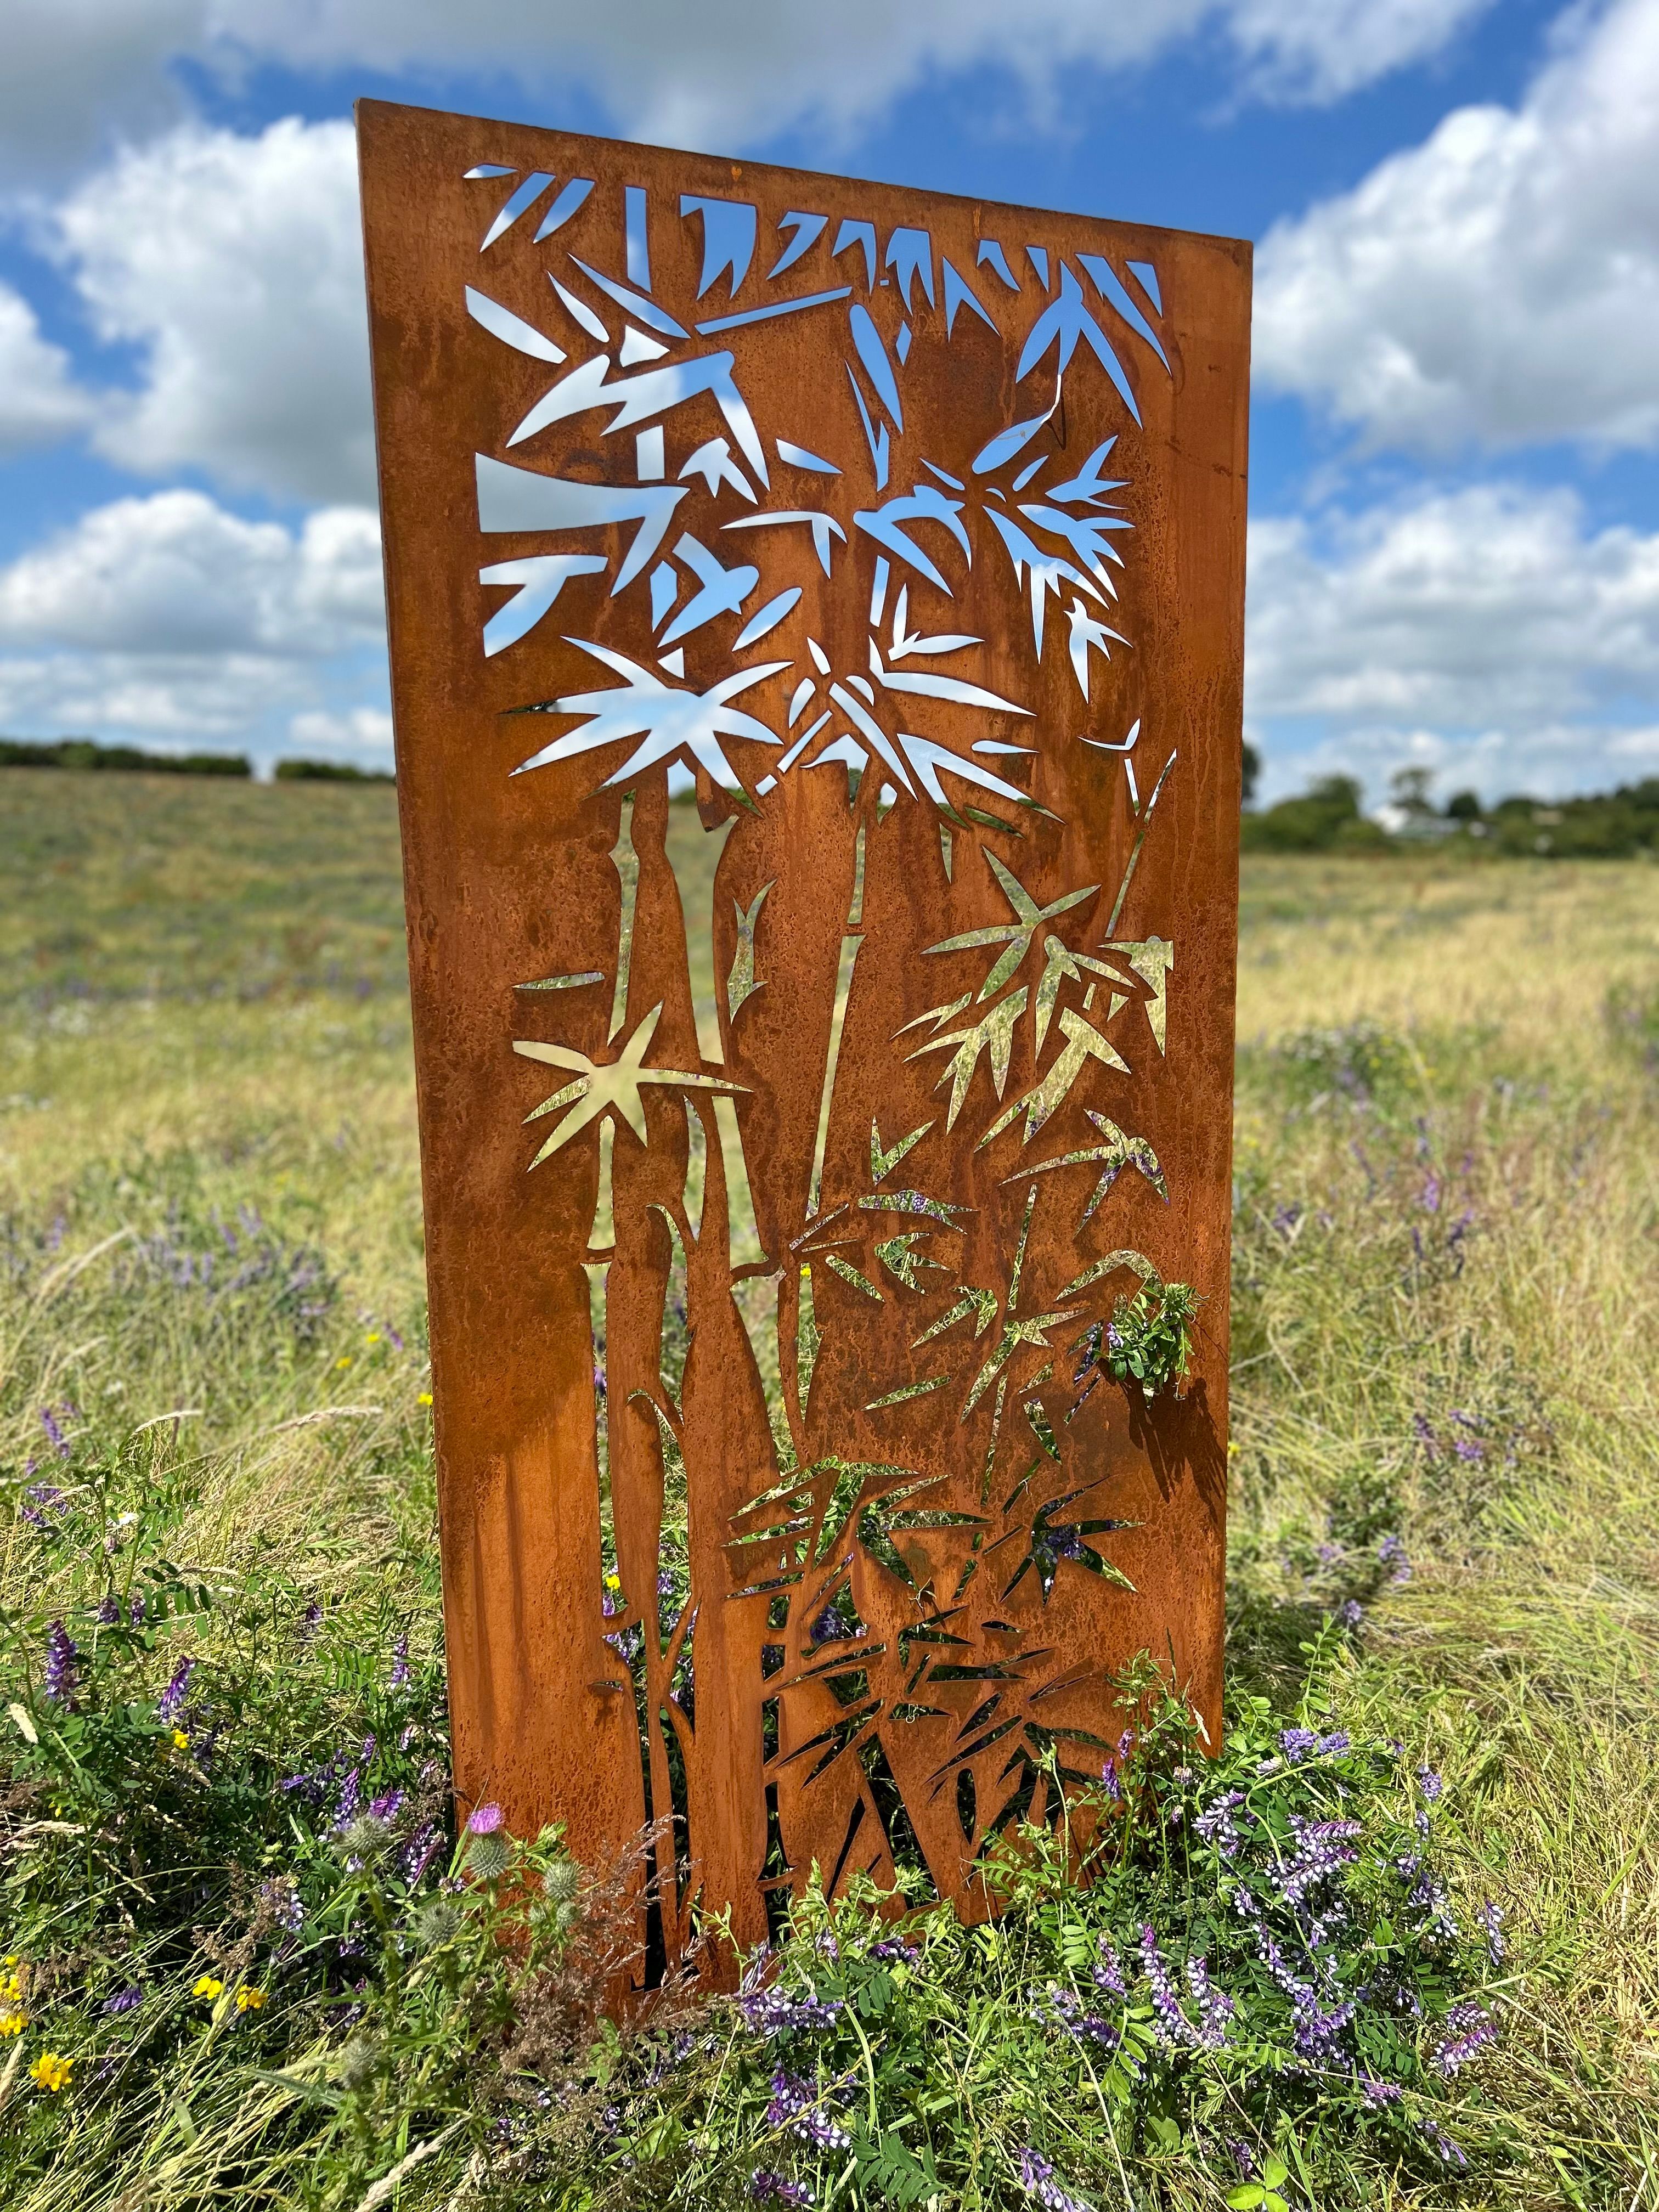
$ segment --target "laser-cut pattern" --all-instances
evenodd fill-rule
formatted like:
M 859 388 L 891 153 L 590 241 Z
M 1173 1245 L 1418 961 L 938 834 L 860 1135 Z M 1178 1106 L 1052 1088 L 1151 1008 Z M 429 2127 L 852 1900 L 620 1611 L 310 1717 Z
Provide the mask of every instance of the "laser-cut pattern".
M 492 125 L 478 161 L 482 125 L 367 104 L 365 174 L 416 976 L 458 1761 L 464 1792 L 500 1796 L 516 1826 L 560 1817 L 591 1856 L 658 1823 L 641 1921 L 652 1975 L 684 1948 L 699 1899 L 757 1941 L 790 1891 L 915 1864 L 964 1912 L 984 1911 L 983 1862 L 1020 1820 L 1052 1820 L 1122 1728 L 1109 1670 L 1142 1647 L 1170 1657 L 1216 1727 L 1224 1412 L 1231 948 L 1246 286 L 1231 248 L 1073 219 L 1032 217 L 945 200 Z M 1204 1293 L 1194 1388 L 1152 1407 L 1102 1384 L 1097 1351 L 1119 1297 L 1170 1277 Z M 419 239 L 396 210 L 418 171 L 436 210 Z

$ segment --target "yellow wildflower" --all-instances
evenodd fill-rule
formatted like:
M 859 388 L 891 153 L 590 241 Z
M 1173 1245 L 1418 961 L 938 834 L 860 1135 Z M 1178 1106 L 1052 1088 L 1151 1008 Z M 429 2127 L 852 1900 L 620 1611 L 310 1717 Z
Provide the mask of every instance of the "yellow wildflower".
M 186 1731 L 175 1728 L 172 1732 L 172 1742 L 174 1747 L 181 1751 L 189 1751 L 191 1739 Z
M 238 1989 L 235 2000 L 237 2009 L 241 2012 L 256 2011 L 263 2008 L 266 2000 L 266 1992 L 258 1988 L 245 1986 Z
M 27 2023 L 27 2015 L 15 2006 L 9 2006 L 0 2012 L 0 2038 L 9 2039 L 20 2034 Z
M 69 2085 L 75 2061 L 71 2058 L 46 2051 L 37 2057 L 29 2068 L 30 2077 L 41 2087 L 55 2094 Z
M 222 1981 L 205 1973 L 195 1984 L 191 1993 L 194 1996 L 211 2001 L 216 2000 L 223 1993 Z
M 0 1984 L 0 2002 L 15 2003 L 21 2000 L 22 1991 L 20 1978 L 15 1971 L 9 1973 Z M 14 1966 L 15 1961 L 7 1961 L 8 1966 Z
M 376 1331 L 368 1334 L 365 1339 L 366 1344 L 374 1345 L 380 1343 L 382 1340 L 380 1333 Z
M 342 1355 L 335 1364 L 337 1370 L 342 1370 L 349 1367 L 352 1363 L 351 1355 Z
M 429 1407 L 434 1403 L 432 1392 L 422 1392 L 418 1395 L 417 1401 L 420 1405 Z

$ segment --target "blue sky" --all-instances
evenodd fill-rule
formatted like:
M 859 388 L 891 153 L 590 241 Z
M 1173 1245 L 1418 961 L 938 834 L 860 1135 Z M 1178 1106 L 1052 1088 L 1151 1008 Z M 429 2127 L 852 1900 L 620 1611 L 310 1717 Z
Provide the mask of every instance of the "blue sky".
M 1249 236 L 1258 243 L 1247 718 L 1274 795 L 1336 769 L 1358 772 L 1377 799 L 1402 764 L 1431 768 L 1437 787 L 1559 793 L 1659 772 L 1659 0 L 928 0 L 625 4 L 599 10 L 544 0 L 9 0 L 7 76 L 0 87 L 0 731 L 390 760 L 349 112 L 362 94 L 711 149 L 978 195 Z

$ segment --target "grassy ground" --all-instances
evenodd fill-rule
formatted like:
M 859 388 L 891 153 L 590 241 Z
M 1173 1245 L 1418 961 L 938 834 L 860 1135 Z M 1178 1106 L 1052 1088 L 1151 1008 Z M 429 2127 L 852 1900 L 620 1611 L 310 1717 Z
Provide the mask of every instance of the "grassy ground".
M 1242 907 L 1231 1645 L 1237 1688 L 1287 1695 L 1312 1628 L 1342 1602 L 1364 1607 L 1334 1685 L 1341 1714 L 1431 1759 L 1464 1810 L 1458 1878 L 1466 1898 L 1496 1897 L 1512 1936 L 1513 2008 L 1491 2081 L 1519 2145 L 1513 2172 L 1460 2184 L 1460 2201 L 1659 2206 L 1659 1395 L 1658 871 L 1638 864 L 1455 863 L 1424 858 L 1250 860 Z M 0 799 L 0 1459 L 50 1458 L 40 1413 L 106 1438 L 149 1421 L 201 1455 L 174 1551 L 207 1572 L 263 1543 L 298 1585 L 362 1591 L 411 1619 L 417 1648 L 435 1641 L 418 1195 L 392 793 L 6 771 Z M 15 1603 L 39 1561 L 21 1524 L 10 1536 L 2 1594 Z M 78 2201 L 63 2177 L 13 2200 L 39 2207 Z M 228 1306 L 216 1291 L 229 1267 L 250 1278 Z

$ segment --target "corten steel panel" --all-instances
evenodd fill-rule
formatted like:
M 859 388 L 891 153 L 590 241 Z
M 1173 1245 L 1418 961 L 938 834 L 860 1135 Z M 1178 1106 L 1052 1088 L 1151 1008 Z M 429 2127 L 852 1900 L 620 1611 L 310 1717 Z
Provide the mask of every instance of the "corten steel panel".
M 1219 1729 L 1249 280 L 1245 246 L 366 102 L 359 121 L 419 1085 L 454 1750 L 462 1799 L 499 1798 L 514 1830 L 557 1817 L 591 1859 L 660 1824 L 653 1947 L 675 1951 L 698 1893 L 754 1941 L 787 1890 L 923 1858 L 940 1893 L 982 1911 L 975 1863 L 1016 1815 L 1053 1816 L 1058 1775 L 1094 1773 L 1122 1723 L 1107 1677 L 1143 1648 L 1163 1658 Z M 1099 1328 L 1144 1277 L 1202 1292 L 1190 1386 L 1148 1406 L 1089 1362 Z

